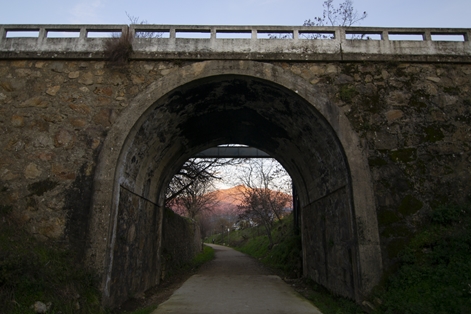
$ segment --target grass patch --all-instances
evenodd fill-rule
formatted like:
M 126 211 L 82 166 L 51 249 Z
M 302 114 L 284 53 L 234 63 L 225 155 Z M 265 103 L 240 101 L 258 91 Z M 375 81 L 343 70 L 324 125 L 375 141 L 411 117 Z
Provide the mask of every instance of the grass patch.
M 128 312 L 131 314 L 149 314 L 153 312 L 159 306 L 155 305 L 150 305 L 152 306 L 147 306 L 143 308 L 135 310 L 136 311 Z M 126 311 L 125 313 L 127 313 Z
M 198 268 L 207 262 L 212 260 L 213 259 L 214 259 L 215 254 L 214 249 L 208 246 L 204 245 L 203 248 L 202 252 L 197 255 L 194 259 L 192 263 L 192 268 Z
M 304 279 L 310 289 L 306 293 L 305 297 L 311 301 L 323 314 L 361 314 L 365 313 L 357 304 L 350 300 L 341 297 L 335 296 L 323 287 L 308 279 Z
M 86 270 L 76 262 L 76 257 L 70 250 L 58 248 L 58 244 L 39 241 L 24 231 L 6 216 L 2 216 L 0 220 L 0 306 L 1 312 L 6 314 L 35 313 L 30 307 L 37 301 L 46 304 L 50 303 L 50 309 L 46 313 L 104 313 L 100 304 L 100 293 L 97 288 L 97 278 L 90 272 Z
M 471 313 L 471 206 L 464 206 L 450 205 L 440 207 L 432 211 L 430 215 L 430 224 L 426 229 L 414 236 L 408 246 L 400 255 L 400 266 L 396 272 L 388 278 L 383 286 L 379 287 L 375 294 L 379 313 L 409 313 L 413 314 L 432 313 Z

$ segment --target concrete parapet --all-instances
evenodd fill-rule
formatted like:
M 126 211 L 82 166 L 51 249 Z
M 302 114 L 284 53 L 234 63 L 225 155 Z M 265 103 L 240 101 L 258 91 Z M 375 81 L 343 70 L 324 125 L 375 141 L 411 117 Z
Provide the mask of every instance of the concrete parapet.
M 104 59 L 103 47 L 106 40 L 128 30 L 134 35 L 132 59 L 168 59 L 211 60 L 220 59 L 308 61 L 355 61 L 360 60 L 381 61 L 468 62 L 471 55 L 470 33 L 471 29 L 425 28 L 323 27 L 293 26 L 201 26 L 179 25 L 140 25 L 0 25 L 0 58 L 71 58 Z M 25 36 L 29 32 L 33 37 Z

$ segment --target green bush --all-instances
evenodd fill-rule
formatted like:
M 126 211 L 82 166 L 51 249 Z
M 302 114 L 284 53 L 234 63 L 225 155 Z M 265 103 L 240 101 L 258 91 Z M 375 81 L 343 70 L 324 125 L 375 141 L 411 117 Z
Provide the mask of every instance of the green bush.
M 469 217 L 469 206 L 448 205 L 437 208 L 431 212 L 431 225 L 425 230 L 416 235 L 400 256 L 401 264 L 397 272 L 388 279 L 385 285 L 377 295 L 381 301 L 379 312 L 386 313 L 445 313 L 449 314 L 458 313 L 471 313 L 471 217 Z
M 470 212 L 469 207 L 464 206 L 450 205 L 442 205 L 431 212 L 431 218 L 432 222 L 443 225 L 446 225 L 451 223 L 458 222 L 463 217 Z

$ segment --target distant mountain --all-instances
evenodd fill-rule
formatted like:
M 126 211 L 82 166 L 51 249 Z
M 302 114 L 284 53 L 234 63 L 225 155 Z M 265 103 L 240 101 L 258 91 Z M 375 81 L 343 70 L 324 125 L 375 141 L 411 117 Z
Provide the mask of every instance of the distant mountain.
M 249 189 L 243 185 L 239 185 L 228 189 L 222 189 L 212 192 L 217 200 L 217 204 L 214 207 L 213 214 L 217 215 L 224 214 L 238 214 L 239 210 L 237 206 L 241 204 L 241 201 L 243 197 L 243 192 Z M 292 204 L 289 204 L 289 207 L 292 207 Z
M 240 185 L 227 189 L 223 189 L 217 190 L 210 193 L 214 194 L 217 201 L 217 203 L 214 207 L 213 214 L 217 215 L 224 214 L 234 214 L 238 213 L 238 205 L 240 205 L 242 196 L 243 196 L 242 192 L 248 188 L 242 185 Z
M 212 211 L 205 214 L 208 216 L 233 216 L 237 217 L 239 215 L 240 211 L 238 207 L 241 203 L 243 196 L 243 192 L 249 189 L 243 185 L 239 185 L 234 187 L 226 189 L 219 189 L 209 193 L 213 195 L 216 203 L 213 207 Z M 178 213 L 181 214 L 185 212 L 185 210 L 181 208 L 174 207 L 173 210 Z M 291 204 L 288 205 L 291 207 Z

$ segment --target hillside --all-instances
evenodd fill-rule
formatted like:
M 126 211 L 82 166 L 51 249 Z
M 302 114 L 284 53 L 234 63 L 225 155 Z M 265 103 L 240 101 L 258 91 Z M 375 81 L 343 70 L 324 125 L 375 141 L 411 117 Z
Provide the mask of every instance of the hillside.
M 215 197 L 216 203 L 213 210 L 214 215 L 234 214 L 238 213 L 238 205 L 240 205 L 244 190 L 248 188 L 242 185 L 239 185 L 234 187 L 226 189 L 222 189 L 211 192 Z
M 244 192 L 249 188 L 243 185 L 239 185 L 234 187 L 226 189 L 220 189 L 210 193 L 216 196 L 215 197 L 216 203 L 213 210 L 213 215 L 230 214 L 236 214 L 240 211 L 237 206 L 241 204 L 241 201 L 243 197 Z M 289 204 L 290 209 L 293 204 Z

